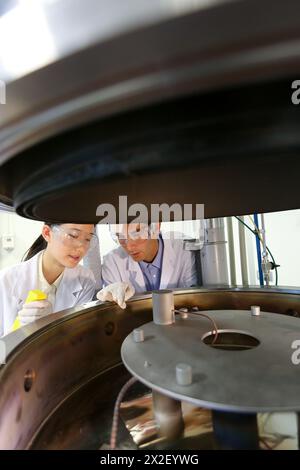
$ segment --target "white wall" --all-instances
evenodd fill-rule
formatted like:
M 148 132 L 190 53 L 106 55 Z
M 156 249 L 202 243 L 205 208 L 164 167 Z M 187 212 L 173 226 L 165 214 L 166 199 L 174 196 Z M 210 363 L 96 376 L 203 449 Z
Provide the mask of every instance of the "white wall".
M 34 221 L 19 216 L 14 213 L 6 213 L 0 211 L 0 269 L 19 263 L 21 261 L 24 254 L 40 234 L 44 222 Z M 103 256 L 118 246 L 112 239 L 109 233 L 109 227 L 106 225 L 97 225 L 97 232 L 101 246 L 101 260 L 103 260 Z M 12 251 L 8 251 L 3 248 L 2 237 L 7 235 L 11 235 L 14 237 L 15 247 Z
M 112 238 L 109 231 L 109 225 L 99 224 L 98 224 L 96 228 L 100 244 L 100 249 L 101 261 L 103 261 L 103 257 L 109 252 L 119 246 Z
M 273 255 L 277 264 L 280 264 L 280 268 L 278 268 L 279 278 L 279 285 L 286 286 L 295 286 L 300 287 L 300 210 L 290 210 L 292 211 L 278 212 L 265 214 L 265 220 L 267 244 Z
M 24 254 L 40 234 L 43 223 L 23 218 L 13 213 L 0 212 L 0 269 L 19 263 L 21 261 Z M 3 247 L 3 236 L 7 235 L 12 235 L 14 238 L 14 249 L 9 251 L 5 250 Z

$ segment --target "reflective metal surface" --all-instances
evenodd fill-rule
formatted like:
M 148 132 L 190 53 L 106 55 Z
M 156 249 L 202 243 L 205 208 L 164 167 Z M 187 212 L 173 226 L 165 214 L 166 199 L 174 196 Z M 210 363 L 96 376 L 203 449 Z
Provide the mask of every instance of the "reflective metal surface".
M 293 343 L 300 339 L 300 323 L 299 319 L 262 311 L 259 317 L 252 316 L 250 310 L 212 310 L 203 312 L 215 321 L 221 336 L 225 332 L 236 333 L 242 340 L 244 335 L 253 339 L 253 344 L 249 347 L 239 340 L 235 348 L 229 341 L 228 347 L 218 347 L 219 338 L 211 345 L 205 344 L 205 337 L 211 333 L 212 326 L 207 319 L 192 313 L 187 319 L 177 318 L 173 325 L 156 325 L 153 321 L 143 326 L 145 338 L 144 342 L 138 343 L 134 342 L 132 334 L 128 335 L 122 346 L 121 354 L 124 364 L 130 372 L 147 386 L 178 400 L 189 401 L 197 405 L 216 410 L 254 413 L 278 411 L 300 411 L 300 384 L 295 365 L 292 361 Z M 177 384 L 175 371 L 178 363 L 190 365 L 192 372 L 192 383 L 188 385 Z M 149 365 L 145 367 L 146 360 Z
M 54 314 L 4 337 L 8 355 L 7 364 L 0 368 L 0 445 L 1 449 L 46 448 L 98 448 L 107 441 L 111 423 L 109 416 L 119 389 L 129 376 L 121 364 L 120 351 L 122 342 L 132 330 L 151 320 L 152 308 L 150 295 L 137 297 L 129 302 L 125 311 L 114 305 L 97 302 L 83 309 L 78 308 Z M 293 290 L 251 289 L 222 289 L 217 290 L 193 289 L 175 292 L 175 307 L 191 307 L 198 305 L 202 310 L 235 309 L 250 309 L 251 305 L 258 304 L 264 310 L 285 314 L 300 311 L 300 302 L 299 291 Z M 132 446 L 132 439 L 124 432 L 122 439 Z M 278 382 L 282 378 L 279 371 Z
M 115 7 L 113 2 L 92 2 L 89 9 L 84 2 L 61 2 L 50 2 L 46 9 L 55 11 L 48 26 L 53 33 L 57 56 L 47 65 L 7 84 L 7 103 L 0 108 L 0 199 L 15 206 L 19 214 L 41 220 L 91 222 L 98 220 L 95 209 L 103 202 L 118 206 L 118 195 L 128 195 L 128 205 L 138 201 L 148 206 L 152 203 L 205 203 L 205 217 L 213 217 L 298 208 L 300 204 L 297 176 L 299 172 L 299 108 L 291 104 L 292 82 L 299 74 L 300 6 L 298 0 L 254 0 L 219 2 L 185 2 L 170 0 L 166 2 L 129 2 L 128 11 Z M 60 25 L 71 4 L 74 11 L 70 18 L 83 21 L 77 36 L 64 34 Z M 255 192 L 244 180 L 256 181 Z M 153 192 L 153 181 L 159 192 Z
M 159 426 L 159 422 L 155 415 L 155 411 L 153 407 L 153 394 L 148 392 L 141 396 L 137 396 L 133 398 L 129 397 L 122 403 L 120 413 L 134 441 L 140 449 L 170 449 L 174 448 L 187 449 L 211 449 L 215 448 L 215 444 L 212 429 L 212 425 L 211 412 L 203 408 L 199 408 L 186 402 L 181 402 L 182 416 L 184 423 L 184 434 L 176 437 L 173 431 L 173 440 L 168 439 L 168 431 L 172 433 L 172 429 L 167 429 L 167 435 L 163 435 Z
M 182 411 L 184 422 L 184 436 L 180 439 L 169 443 L 164 439 L 159 436 L 159 432 L 156 420 L 154 418 L 152 394 L 146 392 L 143 396 L 129 397 L 121 404 L 121 416 L 135 443 L 142 449 L 195 449 L 199 450 L 218 449 L 217 443 L 213 433 L 213 428 L 212 415 L 211 411 L 206 409 L 197 407 L 187 402 L 182 402 Z M 292 417 L 281 413 L 280 415 L 276 414 L 259 414 L 257 418 L 259 430 L 259 443 L 261 449 L 291 450 L 298 449 L 298 438 L 296 426 L 296 416 Z M 280 419 L 286 422 L 286 419 L 290 419 L 294 425 L 290 426 L 289 431 L 287 428 L 283 429 L 279 426 Z
M 39 0 L 35 2 L 24 2 L 16 0 L 2 0 L 0 7 L 0 77 L 8 83 L 40 68 L 96 43 L 103 42 L 132 30 L 150 25 L 159 21 L 165 21 L 186 14 L 211 8 L 232 0 L 154 0 L 150 2 L 141 0 L 112 1 L 108 0 Z M 15 26 L 19 26 L 19 36 L 17 39 L 13 30 Z M 34 49 L 28 47 L 34 40 L 38 41 Z M 43 48 L 43 59 L 39 53 Z

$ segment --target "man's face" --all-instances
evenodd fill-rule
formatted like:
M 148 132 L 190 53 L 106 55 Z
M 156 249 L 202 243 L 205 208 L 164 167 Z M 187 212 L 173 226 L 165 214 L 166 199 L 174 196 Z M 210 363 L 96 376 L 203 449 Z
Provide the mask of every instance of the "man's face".
M 119 242 L 122 247 L 133 260 L 137 262 L 143 261 L 149 259 L 157 246 L 157 238 L 150 238 L 150 227 L 146 224 L 124 224 L 117 227 L 116 232 L 117 237 Z

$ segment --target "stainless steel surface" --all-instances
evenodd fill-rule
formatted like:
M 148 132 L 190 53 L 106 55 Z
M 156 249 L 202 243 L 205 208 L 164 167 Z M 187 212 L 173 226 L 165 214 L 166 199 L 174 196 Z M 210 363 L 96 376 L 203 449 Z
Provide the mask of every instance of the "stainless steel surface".
M 7 346 L 8 356 L 7 364 L 0 368 L 0 449 L 22 449 L 30 447 L 53 448 L 100 448 L 101 435 L 94 432 L 94 424 L 99 431 L 102 425 L 107 428 L 102 430 L 106 436 L 111 423 L 114 401 L 121 387 L 129 379 L 122 366 L 120 371 L 115 370 L 120 364 L 120 346 L 126 330 L 128 333 L 142 324 L 146 318 L 151 319 L 150 301 L 146 300 L 147 310 L 143 312 L 143 308 L 140 304 L 138 309 L 127 307 L 126 312 L 111 304 L 100 305 L 82 310 L 78 308 L 70 311 L 52 315 L 53 321 L 37 322 L 6 336 L 3 340 Z M 35 379 L 29 391 L 25 389 L 26 371 L 34 371 Z M 105 420 L 101 415 L 101 411 L 106 414 Z M 54 422 L 56 431 L 51 427 Z M 41 439 L 45 434 L 48 439 Z
M 254 316 L 259 316 L 260 314 L 260 306 L 251 306 L 251 314 Z
M 157 425 L 154 417 L 151 393 L 146 393 L 139 397 L 128 398 L 121 406 L 121 416 L 124 420 L 129 431 L 136 444 L 143 449 L 187 449 L 208 450 L 217 449 L 212 427 L 211 411 L 186 402 L 182 402 L 182 412 L 184 423 L 184 433 L 183 438 L 169 443 L 169 446 L 159 438 L 157 430 Z M 278 419 L 279 415 L 259 414 L 257 418 L 259 427 L 259 431 L 260 445 L 261 449 L 298 449 L 298 437 L 295 427 L 288 432 L 279 425 Z M 241 423 L 236 423 L 235 432 L 241 429 Z M 296 415 L 293 419 L 294 424 L 296 424 Z M 273 418 L 277 424 L 274 427 Z
M 153 320 L 155 324 L 160 325 L 170 325 L 175 322 L 174 313 L 174 296 L 172 290 L 162 290 L 158 291 L 154 291 L 152 295 L 153 313 Z
M 16 449 L 32 448 L 39 449 L 53 448 L 62 449 L 75 448 L 97 449 L 107 441 L 110 431 L 114 401 L 121 387 L 127 381 L 129 374 L 121 364 L 120 350 L 122 342 L 133 329 L 138 328 L 152 319 L 152 309 L 151 294 L 137 296 L 129 302 L 125 311 L 110 303 L 93 302 L 84 307 L 54 314 L 18 330 L 1 339 L 7 351 L 7 364 L 0 368 L 0 448 Z M 246 289 L 236 288 L 198 289 L 175 290 L 175 308 L 191 308 L 196 305 L 204 310 L 229 309 L 247 309 L 250 317 L 250 305 L 259 304 L 262 310 L 277 312 L 271 316 L 270 325 L 277 316 L 276 313 L 291 314 L 296 311 L 300 312 L 300 292 L 295 289 L 270 289 L 254 288 Z M 281 370 L 277 370 L 277 377 L 282 377 Z M 289 323 L 289 316 L 282 317 Z M 153 364 L 144 370 L 151 370 Z M 125 429 L 123 438 L 127 441 Z M 262 318 L 253 318 L 259 322 Z M 162 328 L 170 329 L 173 325 Z M 277 382 L 273 386 L 276 390 Z
M 233 229 L 232 218 L 230 217 L 228 218 L 227 219 L 227 230 L 228 244 L 229 260 L 230 280 L 231 284 L 235 285 L 237 282 L 236 277 L 235 256 L 234 242 L 233 233 Z
M 162 436 L 160 436 L 158 426 L 154 416 L 152 393 L 148 393 L 136 398 L 126 400 L 121 406 L 120 414 L 137 445 L 142 449 L 198 449 L 211 449 L 215 448 L 212 431 L 211 412 L 202 408 L 196 407 L 186 402 L 181 403 L 181 408 L 184 427 L 182 435 L 179 439 L 167 440 Z
M 154 415 L 159 429 L 159 435 L 169 440 L 179 439 L 178 438 L 183 435 L 184 429 L 184 424 L 182 415 L 181 402 L 167 396 L 156 391 L 153 391 L 152 394 Z
M 146 385 L 160 392 L 179 400 L 184 400 L 215 410 L 248 412 L 279 411 L 300 411 L 300 383 L 291 358 L 291 344 L 300 337 L 300 323 L 298 319 L 262 311 L 259 317 L 252 316 L 250 311 L 238 310 L 210 310 L 205 313 L 215 320 L 220 330 L 231 330 L 238 333 L 251 335 L 261 343 L 252 349 L 241 351 L 225 351 L 209 347 L 203 341 L 211 327 L 207 320 L 195 315 L 185 320 L 177 319 L 174 324 L 166 328 L 151 322 L 144 326 L 146 341 L 141 344 L 134 344 L 130 335 L 123 343 L 121 352 L 123 361 L 128 370 Z M 176 383 L 175 369 L 178 362 L 189 364 L 193 370 L 193 383 L 189 386 L 181 386 Z M 145 370 L 142 363 L 146 358 L 151 364 L 151 368 Z M 163 355 L 160 353 L 163 344 Z
M 140 328 L 138 329 L 134 329 L 133 332 L 134 341 L 137 342 L 143 342 L 144 340 L 144 330 Z
M 204 246 L 200 252 L 203 284 L 203 286 L 208 287 L 212 285 L 229 285 L 229 273 L 227 259 L 227 252 L 226 247 L 227 243 L 225 235 L 224 220 L 222 217 L 217 219 L 211 219 L 205 220 L 205 235 Z
M 183 307 L 184 308 L 180 308 L 180 316 L 183 320 L 184 319 L 188 318 L 188 309 Z
M 183 385 L 183 386 L 192 384 L 192 370 L 191 366 L 187 364 L 180 363 L 176 365 L 176 381 L 178 385 Z
M 103 42 L 132 30 L 187 14 L 216 6 L 232 0 L 154 0 L 150 2 L 141 0 L 112 1 L 108 0 L 57 0 L 53 1 L 45 0 L 40 0 L 36 2 L 15 2 L 8 8 L 3 10 L 3 14 L 0 18 L 1 38 L 0 61 L 0 77 L 7 82 L 14 80 L 69 55 L 99 42 Z M 19 34 L 25 36 L 22 41 L 15 38 L 14 29 L 15 25 L 19 25 Z M 39 41 L 39 49 L 35 43 L 35 51 L 28 47 L 34 41 Z M 5 4 L 6 0 L 2 0 L 0 9 Z M 43 51 L 43 56 L 41 60 L 40 47 Z
M 224 219 L 222 218 L 213 218 L 205 220 L 204 224 L 206 229 L 221 229 L 223 230 L 225 225 L 224 224 Z M 209 239 L 206 241 L 210 242 L 219 241 L 223 241 L 223 237 L 221 240 L 216 240 L 214 237 L 213 239 Z M 208 233 L 210 233 L 209 231 Z

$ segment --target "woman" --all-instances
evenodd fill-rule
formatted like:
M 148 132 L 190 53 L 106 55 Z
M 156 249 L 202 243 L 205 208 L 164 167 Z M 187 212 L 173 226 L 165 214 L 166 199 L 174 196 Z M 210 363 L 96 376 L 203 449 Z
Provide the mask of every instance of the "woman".
M 42 233 L 29 250 L 24 262 L 12 267 L 0 271 L 0 337 L 10 331 L 16 317 L 19 316 L 22 326 L 40 318 L 45 315 L 79 305 L 91 301 L 95 292 L 95 278 L 90 270 L 78 265 L 89 249 L 97 240 L 94 231 L 94 225 L 82 224 L 53 224 L 45 223 Z M 24 304 L 29 291 L 38 289 L 47 294 L 47 299 Z

